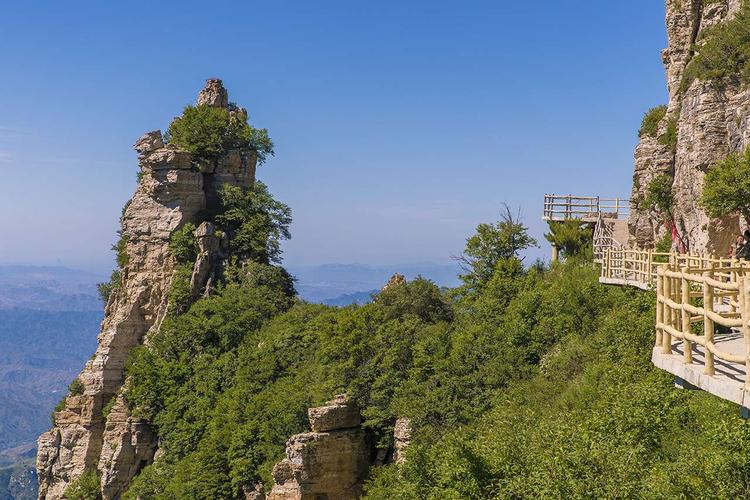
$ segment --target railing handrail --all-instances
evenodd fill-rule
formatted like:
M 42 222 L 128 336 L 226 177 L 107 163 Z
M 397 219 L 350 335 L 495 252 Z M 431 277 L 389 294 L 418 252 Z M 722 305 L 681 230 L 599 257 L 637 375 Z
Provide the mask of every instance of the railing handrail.
M 744 364 L 746 372 L 745 387 L 750 390 L 750 262 L 731 258 L 719 258 L 704 255 L 657 252 L 650 250 L 618 249 L 607 248 L 602 259 L 602 282 L 624 284 L 641 288 L 652 287 L 656 292 L 656 345 L 663 354 L 671 354 L 673 339 L 682 340 L 684 363 L 692 363 L 692 344 L 703 346 L 705 350 L 705 373 L 711 376 L 715 374 L 715 358 L 734 363 Z M 740 354 L 723 351 L 717 345 L 714 338 L 716 325 L 741 330 L 744 340 L 744 348 Z M 693 324 L 703 322 L 703 334 L 693 330 Z M 667 257 L 665 262 L 657 262 L 654 257 Z M 702 304 L 697 302 L 698 297 L 702 299 Z
M 630 199 L 626 198 L 615 197 L 611 198 L 584 196 L 545 194 L 544 199 L 544 213 L 543 218 L 546 220 L 558 220 L 573 219 L 587 217 L 596 217 L 602 214 L 618 216 L 629 214 Z

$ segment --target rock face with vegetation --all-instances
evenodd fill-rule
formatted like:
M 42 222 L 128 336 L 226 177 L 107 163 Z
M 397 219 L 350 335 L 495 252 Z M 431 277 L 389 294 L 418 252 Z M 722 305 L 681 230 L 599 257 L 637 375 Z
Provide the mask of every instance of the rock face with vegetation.
M 345 395 L 340 395 L 323 406 L 308 409 L 308 417 L 310 422 L 311 432 L 296 434 L 289 439 L 286 445 L 286 457 L 273 468 L 274 485 L 268 497 L 271 500 L 298 500 L 320 498 L 354 499 L 359 498 L 369 463 L 369 452 L 365 438 L 365 434 L 361 427 L 360 408 L 347 399 Z
M 227 185 L 247 188 L 254 183 L 257 155 L 251 147 L 224 143 L 225 150 L 204 155 L 198 150 L 190 151 L 174 138 L 165 144 L 160 130 L 144 134 L 135 144 L 140 166 L 139 182 L 136 192 L 124 209 L 121 220 L 121 238 L 116 246 L 119 268 L 113 275 L 97 350 L 78 377 L 74 388 L 57 409 L 53 417 L 53 428 L 39 438 L 37 465 L 40 483 L 40 498 L 61 498 L 67 486 L 86 471 L 97 469 L 102 476 L 103 491 L 107 498 L 116 498 L 138 470 L 152 461 L 156 448 L 155 437 L 147 425 L 130 416 L 119 394 L 125 380 L 125 362 L 131 350 L 144 342 L 149 332 L 157 330 L 172 306 L 169 294 L 175 279 L 178 262 L 170 248 L 170 241 L 176 230 L 198 222 L 199 214 L 217 209 L 218 193 Z M 209 80 L 197 99 L 200 106 L 187 109 L 200 110 L 206 108 L 227 110 L 229 119 L 246 123 L 247 115 L 243 109 L 228 105 L 227 94 L 220 80 Z M 200 256 L 192 271 L 191 294 L 196 295 L 204 290 L 212 277 L 211 254 L 220 250 L 215 242 L 205 243 L 209 235 L 206 227 L 201 225 Z
M 652 247 L 668 231 L 661 216 L 654 212 L 647 202 L 649 187 L 655 177 L 665 175 L 670 179 L 674 218 L 673 240 L 682 239 L 687 250 L 724 254 L 740 228 L 740 219 L 735 213 L 711 218 L 700 202 L 706 172 L 732 152 L 742 151 L 750 145 L 750 93 L 748 86 L 750 53 L 750 7 L 741 5 L 741 0 L 667 0 L 666 23 L 669 43 L 662 53 L 669 95 L 669 104 L 651 110 L 645 115 L 635 156 L 635 167 L 632 192 L 632 212 L 629 224 L 632 243 L 640 247 Z

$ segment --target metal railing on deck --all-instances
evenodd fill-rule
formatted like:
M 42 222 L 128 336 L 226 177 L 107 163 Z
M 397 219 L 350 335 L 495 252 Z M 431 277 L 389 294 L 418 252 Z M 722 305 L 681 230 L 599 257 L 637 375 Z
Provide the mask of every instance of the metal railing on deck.
M 626 198 L 614 198 L 586 197 L 567 195 L 544 194 L 544 203 L 543 219 L 550 221 L 562 221 L 572 219 L 590 220 L 594 221 L 599 217 L 616 219 L 629 214 L 630 201 Z

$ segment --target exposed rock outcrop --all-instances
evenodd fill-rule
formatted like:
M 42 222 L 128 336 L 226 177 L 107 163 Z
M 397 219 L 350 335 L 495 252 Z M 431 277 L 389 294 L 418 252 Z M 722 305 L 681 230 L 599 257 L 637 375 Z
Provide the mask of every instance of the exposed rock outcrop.
M 396 420 L 394 431 L 394 462 L 400 464 L 405 461 L 405 452 L 411 442 L 413 436 L 413 432 L 411 420 L 407 418 L 400 418 Z
M 720 220 L 709 219 L 698 203 L 702 192 L 704 175 L 716 161 L 726 157 L 730 152 L 744 150 L 750 143 L 750 95 L 747 89 L 736 81 L 724 81 L 718 86 L 714 82 L 695 80 L 687 88 L 683 88 L 683 75 L 694 54 L 694 46 L 701 43 L 708 29 L 733 17 L 740 10 L 741 0 L 667 0 L 666 24 L 669 43 L 662 53 L 669 96 L 667 113 L 659 126 L 658 135 L 665 135 L 670 120 L 676 123 L 677 137 L 676 146 L 672 148 L 647 135 L 642 137 L 636 149 L 631 216 L 629 222 L 632 244 L 641 248 L 653 246 L 657 238 L 665 230 L 655 214 L 647 213 L 641 203 L 650 180 L 656 175 L 664 173 L 673 177 L 674 212 L 677 229 L 692 251 L 724 254 L 742 225 L 738 217 L 730 217 Z
M 360 496 L 362 484 L 369 464 L 369 451 L 363 431 L 360 427 L 361 419 L 358 406 L 348 401 L 345 395 L 340 395 L 321 407 L 308 409 L 308 414 L 312 432 L 294 435 L 286 443 L 286 457 L 273 468 L 274 485 L 268 496 L 268 500 L 311 500 L 327 498 L 340 500 L 355 499 Z
M 55 413 L 55 426 L 39 438 L 37 462 L 40 499 L 61 499 L 67 485 L 88 469 L 98 468 L 102 476 L 102 491 L 105 498 L 118 498 L 135 473 L 152 460 L 156 447 L 153 434 L 146 424 L 130 417 L 119 393 L 125 381 L 124 364 L 130 350 L 143 342 L 148 333 L 158 328 L 167 311 L 167 297 L 175 266 L 167 245 L 173 231 L 188 222 L 197 223 L 196 215 L 217 202 L 217 193 L 225 183 L 246 187 L 255 182 L 256 154 L 248 149 L 235 148 L 206 167 L 186 151 L 164 143 L 161 131 L 151 131 L 139 138 L 135 145 L 142 174 L 136 192 L 124 211 L 121 222 L 127 260 L 121 271 L 121 282 L 108 301 L 96 353 L 86 364 L 78 378 L 83 385 L 83 394 L 67 396 L 64 410 Z M 205 293 L 213 284 L 215 265 L 212 255 L 219 245 L 211 227 L 199 225 L 199 241 L 201 257 L 196 264 L 191 285 L 196 294 Z M 228 107 L 228 96 L 220 80 L 211 79 L 200 93 L 198 104 Z M 108 417 L 104 418 L 103 409 L 113 398 L 117 398 Z M 247 115 L 242 108 L 234 108 L 231 112 Z

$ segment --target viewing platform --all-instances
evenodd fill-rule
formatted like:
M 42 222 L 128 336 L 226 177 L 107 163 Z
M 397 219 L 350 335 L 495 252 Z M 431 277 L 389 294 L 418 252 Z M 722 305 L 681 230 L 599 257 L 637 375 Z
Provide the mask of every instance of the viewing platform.
M 652 361 L 655 366 L 674 375 L 677 387 L 689 389 L 700 389 L 741 406 L 744 417 L 750 416 L 750 291 L 750 262 L 733 259 L 719 259 L 705 256 L 635 250 L 609 250 L 604 253 L 600 282 L 654 290 L 656 294 L 655 346 L 652 351 Z
M 544 205 L 543 220 L 552 221 L 579 220 L 585 222 L 596 223 L 600 218 L 607 219 L 625 219 L 629 214 L 630 200 L 625 198 L 607 198 L 566 195 L 544 194 Z
M 745 418 L 750 418 L 750 262 L 726 258 L 626 248 L 629 238 L 627 223 L 629 203 L 628 199 L 546 194 L 544 198 L 543 220 L 554 222 L 573 220 L 594 225 L 593 240 L 594 261 L 601 264 L 600 283 L 634 287 L 643 290 L 653 290 L 656 294 L 655 344 L 652 350 L 651 360 L 656 367 L 674 375 L 676 386 L 686 389 L 699 389 L 739 405 Z M 553 261 L 558 256 L 553 245 Z

